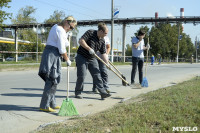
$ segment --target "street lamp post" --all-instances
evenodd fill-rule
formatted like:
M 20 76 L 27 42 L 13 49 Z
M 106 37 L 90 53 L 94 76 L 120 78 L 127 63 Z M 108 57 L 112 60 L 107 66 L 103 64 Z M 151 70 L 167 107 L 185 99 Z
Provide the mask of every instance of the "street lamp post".
M 36 34 L 37 32 L 36 38 L 37 42 L 36 55 L 36 62 L 38 62 L 38 25 L 37 23 L 37 27 L 36 30 L 37 28 Z
M 39 25 L 38 23 L 36 27 L 37 28 L 33 27 L 33 31 L 36 32 L 36 60 L 38 63 L 38 33 L 39 29 Z M 44 27 L 42 27 L 44 26 L 40 27 L 40 33 L 44 33 L 45 31 Z
M 178 40 L 177 53 L 177 62 L 178 64 L 179 52 L 179 42 L 180 30 L 180 24 L 178 22 Z
M 200 35 L 200 34 L 197 34 L 195 39 L 195 43 L 196 55 L 196 63 L 198 63 L 198 50 L 197 52 L 199 45 L 198 47 L 199 41 L 197 41 L 197 36 Z
M 198 63 L 198 59 L 197 50 L 197 35 L 196 37 L 195 45 L 196 51 L 196 63 Z
M 114 41 L 113 43 L 114 37 L 114 17 L 113 19 L 114 15 L 114 0 L 111 0 L 111 62 L 113 62 L 113 47 Z

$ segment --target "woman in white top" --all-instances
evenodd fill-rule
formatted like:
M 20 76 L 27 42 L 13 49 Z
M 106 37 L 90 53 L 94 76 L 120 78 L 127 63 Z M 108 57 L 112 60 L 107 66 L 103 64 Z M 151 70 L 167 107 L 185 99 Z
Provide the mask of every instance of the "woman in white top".
M 69 34 L 65 33 L 74 29 L 77 24 L 76 20 L 71 16 L 70 16 L 66 18 L 60 23 L 54 25 L 51 29 L 48 36 L 47 43 L 47 44 L 43 52 L 43 53 L 40 66 L 38 75 L 45 81 L 45 84 L 43 93 L 40 105 L 40 110 L 48 112 L 55 112 L 54 108 L 55 109 L 61 109 L 59 108 L 61 107 L 56 105 L 55 95 L 58 83 L 60 83 L 61 73 L 61 56 L 63 57 L 66 62 L 67 66 L 71 66 L 71 62 L 68 56 L 67 57 L 66 47 L 70 45 L 70 43 L 68 40 Z

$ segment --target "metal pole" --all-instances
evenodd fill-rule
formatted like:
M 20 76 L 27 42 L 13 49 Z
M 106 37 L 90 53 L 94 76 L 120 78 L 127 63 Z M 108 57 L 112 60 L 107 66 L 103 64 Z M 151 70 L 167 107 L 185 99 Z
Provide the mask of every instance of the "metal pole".
M 36 37 L 37 43 L 36 56 L 36 62 L 38 62 L 38 23 L 37 25 L 37 29 L 36 30 L 37 36 Z
M 196 35 L 196 40 L 195 44 L 196 48 L 196 63 L 198 63 L 197 52 L 197 37 Z
M 17 32 L 17 28 L 15 28 L 15 51 L 16 49 L 15 61 L 18 62 L 18 42 L 17 39 L 18 41 Z
M 114 29 L 114 18 L 113 20 L 114 14 L 114 0 L 112 0 L 111 3 L 111 62 L 113 62 L 113 45 L 114 35 L 114 31 L 113 33 Z
M 123 24 L 123 33 L 122 37 L 123 41 L 122 48 L 122 55 L 123 57 L 122 62 L 125 62 L 125 50 L 126 36 L 126 24 Z
M 178 40 L 177 53 L 177 62 L 178 64 L 179 52 L 179 42 L 180 30 L 180 24 L 178 22 Z

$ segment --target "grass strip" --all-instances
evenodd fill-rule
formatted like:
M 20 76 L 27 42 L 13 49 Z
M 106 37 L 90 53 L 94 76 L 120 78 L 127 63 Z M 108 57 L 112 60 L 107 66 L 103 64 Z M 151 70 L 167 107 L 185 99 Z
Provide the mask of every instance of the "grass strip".
M 39 69 L 40 62 L 38 63 L 31 61 L 19 61 L 17 62 L 11 61 L 9 62 L 1 62 L 0 65 L 0 72 L 5 71 L 17 71 L 30 70 Z M 115 62 L 114 65 L 130 65 L 130 63 Z M 75 67 L 76 66 L 75 62 L 72 62 L 72 63 L 71 67 Z M 62 62 L 62 67 L 66 67 L 66 63 L 64 62 Z
M 93 133 L 114 132 L 125 133 L 154 133 L 158 132 L 167 133 L 173 132 L 173 127 L 197 127 L 200 131 L 200 78 L 195 78 L 189 81 L 186 81 L 177 85 L 165 88 L 150 92 L 146 94 L 143 94 L 124 103 L 116 105 L 113 108 L 100 113 L 82 118 L 73 118 L 63 123 L 48 126 L 41 131 L 38 132 L 42 133 L 47 133 L 51 132 L 62 133 L 86 133 L 84 132 Z

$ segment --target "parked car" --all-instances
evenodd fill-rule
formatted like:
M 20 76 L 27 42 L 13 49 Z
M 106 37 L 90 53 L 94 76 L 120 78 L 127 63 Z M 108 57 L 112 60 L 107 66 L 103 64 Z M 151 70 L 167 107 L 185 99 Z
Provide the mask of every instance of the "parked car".
M 8 57 L 7 56 L 6 61 L 14 61 L 16 59 L 13 57 Z M 18 61 L 20 61 L 24 59 L 26 57 L 20 56 L 18 57 Z
M 18 61 L 22 60 L 26 57 L 20 56 L 19 56 L 18 59 Z
M 7 56 L 6 61 L 14 61 L 14 57 L 8 57 Z

